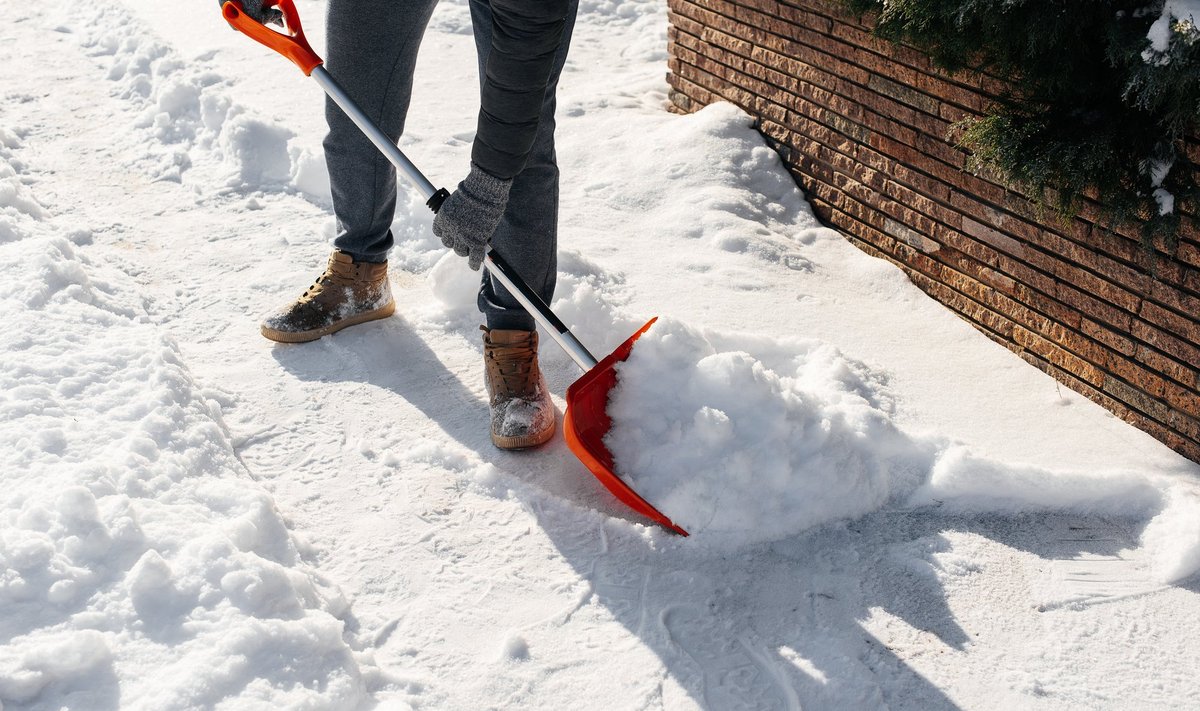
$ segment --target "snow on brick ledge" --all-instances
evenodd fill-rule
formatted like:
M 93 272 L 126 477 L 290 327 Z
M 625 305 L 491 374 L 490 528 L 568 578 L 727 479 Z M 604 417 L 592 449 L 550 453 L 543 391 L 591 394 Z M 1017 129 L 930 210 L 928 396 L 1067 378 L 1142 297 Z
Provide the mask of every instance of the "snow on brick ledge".
M 967 154 L 946 138 L 953 123 L 982 112 L 1000 87 L 987 78 L 947 76 L 920 52 L 875 38 L 864 21 L 846 14 L 831 0 L 670 0 L 669 42 L 672 101 L 681 111 L 692 111 L 715 101 L 730 101 L 757 117 L 761 131 L 779 151 L 820 216 L 865 251 L 900 265 L 918 286 L 1022 358 L 1194 460 L 1200 461 L 1200 238 L 1196 215 L 1186 214 L 1176 249 L 1160 246 L 1153 258 L 1145 252 L 1134 229 L 1111 232 L 1096 226 L 1097 206 L 1086 206 L 1069 226 L 1044 221 L 1030 200 L 965 169 Z M 1200 140 L 1188 145 L 1193 164 L 1200 164 Z

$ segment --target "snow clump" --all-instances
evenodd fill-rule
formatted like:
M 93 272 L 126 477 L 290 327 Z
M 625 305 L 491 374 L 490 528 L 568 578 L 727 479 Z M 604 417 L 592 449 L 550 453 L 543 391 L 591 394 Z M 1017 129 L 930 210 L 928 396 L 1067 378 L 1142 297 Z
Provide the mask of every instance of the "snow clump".
M 615 458 L 616 469 L 635 490 L 694 536 L 725 545 L 740 545 L 779 539 L 834 520 L 860 516 L 877 509 L 899 492 L 911 491 L 920 481 L 921 469 L 928 466 L 930 454 L 898 430 L 883 409 L 870 374 L 829 346 L 813 342 L 789 342 L 791 357 L 760 359 L 744 351 L 720 350 L 703 334 L 676 321 L 660 320 L 639 339 L 628 360 L 617 366 L 618 382 L 607 409 L 614 423 L 606 441 Z
M 1165 0 L 1160 16 L 1151 26 L 1148 32 L 1150 47 L 1142 56 L 1147 61 L 1167 61 L 1165 57 L 1174 34 L 1173 27 L 1176 23 L 1181 23 L 1193 29 L 1200 25 L 1200 0 Z

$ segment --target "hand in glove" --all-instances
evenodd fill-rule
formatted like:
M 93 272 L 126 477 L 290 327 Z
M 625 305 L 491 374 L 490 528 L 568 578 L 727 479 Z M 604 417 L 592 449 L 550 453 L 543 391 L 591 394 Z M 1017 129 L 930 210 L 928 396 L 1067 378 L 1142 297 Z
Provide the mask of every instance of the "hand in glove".
M 446 247 L 453 249 L 457 255 L 467 257 L 469 267 L 473 270 L 479 270 L 488 244 L 502 217 L 507 203 L 512 180 L 496 178 L 478 167 L 473 162 L 470 174 L 443 203 L 433 223 L 433 231 Z
M 283 26 L 283 16 L 281 11 L 275 7 L 265 7 L 267 0 L 240 0 L 243 13 L 252 19 L 264 25 L 269 23 Z M 227 0 L 218 0 L 218 4 L 223 7 Z

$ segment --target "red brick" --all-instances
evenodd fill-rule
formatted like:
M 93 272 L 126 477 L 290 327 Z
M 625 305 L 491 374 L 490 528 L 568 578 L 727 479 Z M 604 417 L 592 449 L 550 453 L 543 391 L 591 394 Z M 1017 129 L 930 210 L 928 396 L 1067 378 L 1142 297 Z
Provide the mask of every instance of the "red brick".
M 934 200 L 891 179 L 882 182 L 881 189 L 904 205 L 935 219 L 955 230 L 961 229 L 961 216 L 955 211 Z
M 917 76 L 917 86 L 921 89 L 940 98 L 947 103 L 951 103 L 970 111 L 982 113 L 993 103 L 991 99 L 981 96 L 979 93 L 947 81 L 935 75 L 922 73 Z
M 1014 331 L 1014 339 L 1017 344 L 1030 351 L 1088 383 L 1094 386 L 1101 386 L 1105 381 L 1105 376 L 1101 370 L 1061 348 L 1045 338 L 1022 327 L 1016 327 Z
M 1054 321 L 1064 324 L 1076 329 L 1081 328 L 1082 316 L 1079 311 L 1061 303 L 1051 295 L 1038 290 L 1029 288 L 1026 284 L 1018 284 L 1017 292 L 1020 300 Z
M 1118 355 L 1113 354 L 1106 346 L 1083 335 L 1075 328 L 1053 321 L 1048 321 L 1046 326 L 1040 331 L 1041 335 L 1063 347 L 1101 369 L 1106 369 L 1113 362 L 1122 358 Z
M 1091 338 L 1105 345 L 1120 354 L 1126 356 L 1134 356 L 1139 346 L 1127 337 L 1090 319 L 1082 318 L 1080 325 L 1081 331 Z
M 1151 302 L 1144 302 L 1139 313 L 1140 317 L 1151 323 L 1199 348 L 1200 348 L 1200 321 L 1197 321 L 1198 316 L 1186 317 L 1161 307 Z
M 1055 297 L 1061 302 L 1078 310 L 1085 315 L 1110 326 L 1121 332 L 1126 331 L 1133 319 L 1130 313 L 1114 307 L 1079 290 L 1068 284 L 1059 282 L 1056 287 Z
M 1172 409 L 1162 401 L 1149 395 L 1146 392 L 1118 377 L 1110 375 L 1105 378 L 1101 387 L 1105 392 L 1146 416 L 1151 418 L 1160 423 L 1165 423 Z
M 1172 406 L 1194 417 L 1200 417 L 1200 394 L 1195 387 L 1185 387 L 1169 381 L 1164 384 L 1164 399 Z
M 919 192 L 945 203 L 949 202 L 950 186 L 944 182 L 904 165 L 885 155 L 864 145 L 859 152 L 859 160 L 866 165 L 889 175 L 899 182 Z
M 1010 297 L 1016 295 L 1016 281 L 996 271 L 985 264 L 966 254 L 956 249 L 947 249 L 939 252 L 937 256 L 938 260 L 957 271 L 967 275 L 984 285 Z M 1021 303 L 1019 299 L 1013 299 L 1017 303 Z
M 965 217 L 962 220 L 962 227 L 965 232 L 997 249 L 1007 253 L 1019 259 L 1024 256 L 1026 249 L 1022 243 L 1003 233 L 971 218 Z
M 1164 391 L 1164 383 L 1161 377 L 1139 366 L 1129 359 L 1121 358 L 1113 358 L 1107 367 L 1108 372 L 1118 376 L 1136 387 L 1141 391 L 1157 398 L 1162 398 Z
M 1168 424 L 1175 430 L 1181 433 L 1186 437 L 1194 441 L 1200 441 L 1200 420 L 1178 411 L 1172 411 L 1168 417 Z
M 1200 318 L 1200 297 L 1194 296 L 1180 289 L 1157 280 L 1151 279 L 1150 284 L 1149 298 L 1167 307 L 1179 312 L 1190 315 L 1194 318 Z
M 1186 242 L 1182 242 L 1178 245 L 1177 254 L 1177 258 L 1193 267 L 1200 267 L 1200 247 Z
M 1130 334 L 1136 339 L 1153 346 L 1160 351 L 1182 362 L 1192 364 L 1200 363 L 1200 349 L 1140 319 L 1133 319 Z

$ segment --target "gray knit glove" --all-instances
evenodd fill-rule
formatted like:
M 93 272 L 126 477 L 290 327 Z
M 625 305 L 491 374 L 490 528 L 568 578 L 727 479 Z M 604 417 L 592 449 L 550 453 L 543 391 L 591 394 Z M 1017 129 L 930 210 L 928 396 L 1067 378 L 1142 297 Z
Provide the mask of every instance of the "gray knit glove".
M 283 25 L 283 16 L 281 11 L 275 7 L 264 7 L 265 0 L 240 0 L 243 13 L 252 19 L 264 25 L 270 23 L 278 25 Z M 218 4 L 223 7 L 227 0 L 218 0 Z
M 457 255 L 467 257 L 469 267 L 473 270 L 479 270 L 488 244 L 502 217 L 508 200 L 512 180 L 496 178 L 472 163 L 471 172 L 452 194 L 444 201 L 433 222 L 433 232 L 446 247 L 454 250 Z

